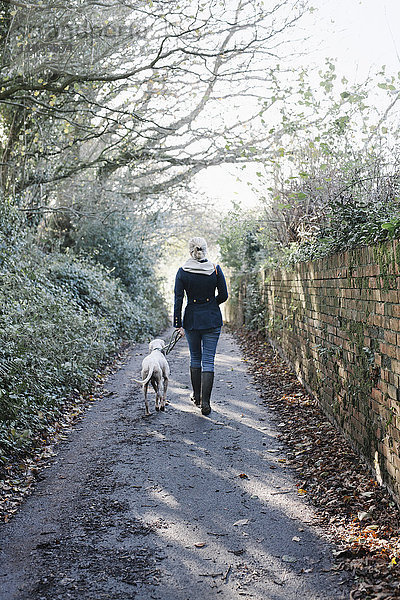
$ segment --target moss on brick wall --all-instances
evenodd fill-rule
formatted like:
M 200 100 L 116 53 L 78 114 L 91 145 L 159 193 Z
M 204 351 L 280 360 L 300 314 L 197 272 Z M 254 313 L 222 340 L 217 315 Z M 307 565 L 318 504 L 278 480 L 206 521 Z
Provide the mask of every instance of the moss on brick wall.
M 364 247 L 308 263 L 301 263 L 291 270 L 270 270 L 240 277 L 241 295 L 237 313 L 247 326 L 263 332 L 277 346 L 292 365 L 299 377 L 318 399 L 325 412 L 333 418 L 377 471 L 379 476 L 400 499 L 400 246 L 399 240 L 368 248 Z

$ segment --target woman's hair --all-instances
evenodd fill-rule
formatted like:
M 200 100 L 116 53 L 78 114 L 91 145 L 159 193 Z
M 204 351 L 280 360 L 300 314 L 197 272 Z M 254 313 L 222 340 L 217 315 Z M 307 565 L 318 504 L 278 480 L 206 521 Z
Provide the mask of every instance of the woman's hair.
M 189 252 L 192 258 L 197 260 L 201 260 L 205 258 L 207 250 L 207 244 L 205 239 L 200 237 L 194 237 L 189 240 Z

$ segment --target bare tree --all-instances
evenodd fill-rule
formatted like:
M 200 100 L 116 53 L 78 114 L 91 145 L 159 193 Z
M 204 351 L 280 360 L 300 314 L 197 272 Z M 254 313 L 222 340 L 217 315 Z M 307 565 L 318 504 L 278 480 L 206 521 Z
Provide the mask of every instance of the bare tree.
M 255 128 L 261 112 L 275 101 L 269 86 L 274 86 L 274 73 L 279 55 L 290 38 L 288 33 L 306 11 L 306 0 L 277 0 L 273 5 L 253 0 L 172 1 L 168 0 L 89 0 L 61 3 L 57 0 L 10 2 L 1 7 L 3 29 L 1 59 L 2 84 L 0 90 L 2 125 L 1 186 L 6 193 L 24 195 L 28 207 L 49 202 L 49 192 L 58 182 L 115 181 L 124 182 L 124 193 L 136 198 L 155 196 L 167 188 L 181 184 L 190 176 L 211 165 L 252 160 L 268 152 L 271 135 Z M 265 96 L 262 111 L 258 100 L 259 96 Z

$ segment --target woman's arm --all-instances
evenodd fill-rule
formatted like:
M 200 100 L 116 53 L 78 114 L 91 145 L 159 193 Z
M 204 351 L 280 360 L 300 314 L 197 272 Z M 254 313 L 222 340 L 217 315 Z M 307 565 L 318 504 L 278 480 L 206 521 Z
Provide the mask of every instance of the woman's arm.
M 217 285 L 218 295 L 216 296 L 216 300 L 217 304 L 220 304 L 226 301 L 228 297 L 228 293 L 227 288 L 226 281 L 224 276 L 222 270 L 218 264 L 217 269 Z
M 181 318 L 183 300 L 184 294 L 184 289 L 183 282 L 181 276 L 181 269 L 179 269 L 177 273 L 175 281 L 174 296 L 174 318 L 173 323 L 175 328 L 177 329 L 182 327 L 182 316 Z

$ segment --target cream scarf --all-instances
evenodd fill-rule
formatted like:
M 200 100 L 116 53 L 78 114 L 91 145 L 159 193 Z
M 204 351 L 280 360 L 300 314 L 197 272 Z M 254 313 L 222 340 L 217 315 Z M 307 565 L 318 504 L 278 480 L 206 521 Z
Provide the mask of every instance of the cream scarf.
M 182 269 L 187 272 L 203 274 L 210 275 L 215 271 L 215 265 L 207 259 L 201 262 L 192 258 L 190 258 L 182 265 Z

